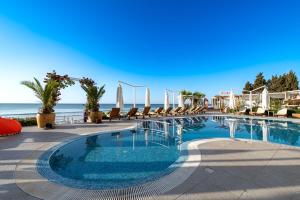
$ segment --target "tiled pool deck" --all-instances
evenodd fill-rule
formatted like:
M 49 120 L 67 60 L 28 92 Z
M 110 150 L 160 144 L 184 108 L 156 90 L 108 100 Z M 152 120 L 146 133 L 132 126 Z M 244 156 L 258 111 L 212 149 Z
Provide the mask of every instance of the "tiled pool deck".
M 184 179 L 178 180 L 179 185 L 174 184 L 174 179 L 171 183 L 175 186 L 167 188 L 170 180 L 165 179 L 164 186 L 159 192 L 155 191 L 151 193 L 147 193 L 147 198 L 152 199 L 238 199 L 300 199 L 300 149 L 281 145 L 269 144 L 262 142 L 237 141 L 235 140 L 223 140 L 221 141 L 210 141 L 206 143 L 200 143 L 196 145 L 197 148 L 190 151 L 190 155 L 194 156 L 195 160 L 190 160 L 184 165 L 182 170 L 192 174 Z M 65 195 L 64 190 L 53 193 L 50 188 L 36 189 L 32 188 L 32 183 L 43 185 L 44 180 L 37 178 L 29 178 L 30 167 L 35 161 L 35 157 L 50 147 L 55 145 L 66 139 L 89 133 L 101 131 L 107 131 L 126 128 L 134 126 L 135 121 L 126 121 L 106 123 L 98 125 L 76 125 L 62 126 L 52 130 L 40 130 L 36 128 L 24 128 L 23 134 L 7 137 L 0 137 L 0 200 L 12 199 L 16 200 L 21 199 L 38 199 L 30 194 L 36 195 L 40 192 L 44 193 L 46 199 L 61 199 L 71 198 L 71 195 Z M 138 199 L 130 195 L 125 195 L 120 193 L 116 199 Z M 103 199 L 103 196 L 96 194 L 93 196 L 86 196 L 87 199 Z M 82 192 L 78 191 L 76 195 L 79 199 Z M 201 162 L 198 161 L 201 151 Z M 164 187 L 168 189 L 163 190 Z

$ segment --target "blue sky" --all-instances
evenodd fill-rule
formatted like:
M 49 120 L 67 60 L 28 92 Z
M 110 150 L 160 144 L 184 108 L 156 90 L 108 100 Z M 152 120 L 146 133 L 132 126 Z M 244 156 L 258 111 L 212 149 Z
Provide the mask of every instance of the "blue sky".
M 34 95 L 27 89 L 19 84 L 21 80 L 31 80 L 33 76 L 42 80 L 45 73 L 53 69 L 62 74 L 66 73 L 75 77 L 87 76 L 93 78 L 100 84 L 106 84 L 106 93 L 102 100 L 105 104 L 115 102 L 117 81 L 121 80 L 136 84 L 142 84 L 150 87 L 153 103 L 163 103 L 164 88 L 196 90 L 204 92 L 209 98 L 223 90 L 234 89 L 238 94 L 247 80 L 253 80 L 256 74 L 262 70 L 268 79 L 273 74 L 280 74 L 293 69 L 300 77 L 300 1 L 256 0 L 190 0 L 186 1 L 166 0 L 136 0 L 66 1 L 54 0 L 50 1 L 34 0 L 21 1 L 9 0 L 1 0 L 0 5 L 0 102 L 36 102 Z M 85 95 L 77 85 L 63 91 L 62 102 L 85 102 Z M 132 103 L 132 92 L 131 88 L 124 87 L 125 102 Z M 144 89 L 140 89 L 137 93 L 139 103 L 144 101 Z

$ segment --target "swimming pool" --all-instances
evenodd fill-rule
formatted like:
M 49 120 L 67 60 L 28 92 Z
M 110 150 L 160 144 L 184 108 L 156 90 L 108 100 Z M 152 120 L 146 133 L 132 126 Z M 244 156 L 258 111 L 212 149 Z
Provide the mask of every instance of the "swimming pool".
M 116 189 L 130 187 L 159 179 L 159 178 L 172 172 L 177 168 L 173 165 L 179 156 L 187 152 L 181 151 L 181 145 L 185 142 L 197 139 L 222 138 L 231 138 L 257 140 L 274 143 L 278 143 L 293 146 L 300 146 L 300 125 L 295 123 L 283 121 L 251 119 L 219 116 L 203 117 L 180 118 L 163 120 L 162 122 L 150 121 L 144 121 L 140 123 L 137 129 L 91 135 L 67 142 L 53 148 L 43 154 L 37 162 L 37 169 L 40 174 L 51 181 L 71 187 L 85 189 Z

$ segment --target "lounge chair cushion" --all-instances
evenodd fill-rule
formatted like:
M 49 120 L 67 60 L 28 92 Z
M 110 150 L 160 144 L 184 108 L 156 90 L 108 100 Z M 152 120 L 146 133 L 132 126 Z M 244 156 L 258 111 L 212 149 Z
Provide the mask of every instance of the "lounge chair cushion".
M 277 115 L 287 115 L 288 110 L 286 109 L 288 108 L 284 108 L 280 110 L 277 112 Z
M 266 110 L 262 108 L 258 108 L 256 113 L 259 114 L 264 114 Z
M 138 110 L 138 108 L 131 108 L 127 114 L 127 116 L 131 117 L 129 116 L 135 116 Z
M 120 116 L 120 108 L 112 108 L 112 109 L 108 115 L 108 117 L 113 118 L 121 117 Z

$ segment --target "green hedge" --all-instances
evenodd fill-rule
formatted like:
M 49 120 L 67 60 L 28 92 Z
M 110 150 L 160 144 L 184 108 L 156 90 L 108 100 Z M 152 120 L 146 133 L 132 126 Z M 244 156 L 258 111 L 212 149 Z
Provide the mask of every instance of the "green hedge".
M 300 109 L 294 109 L 293 112 L 294 113 L 300 114 Z
M 18 120 L 21 124 L 23 127 L 28 126 L 36 126 L 37 124 L 37 122 L 35 117 L 31 117 L 29 118 L 19 118 L 15 119 Z

